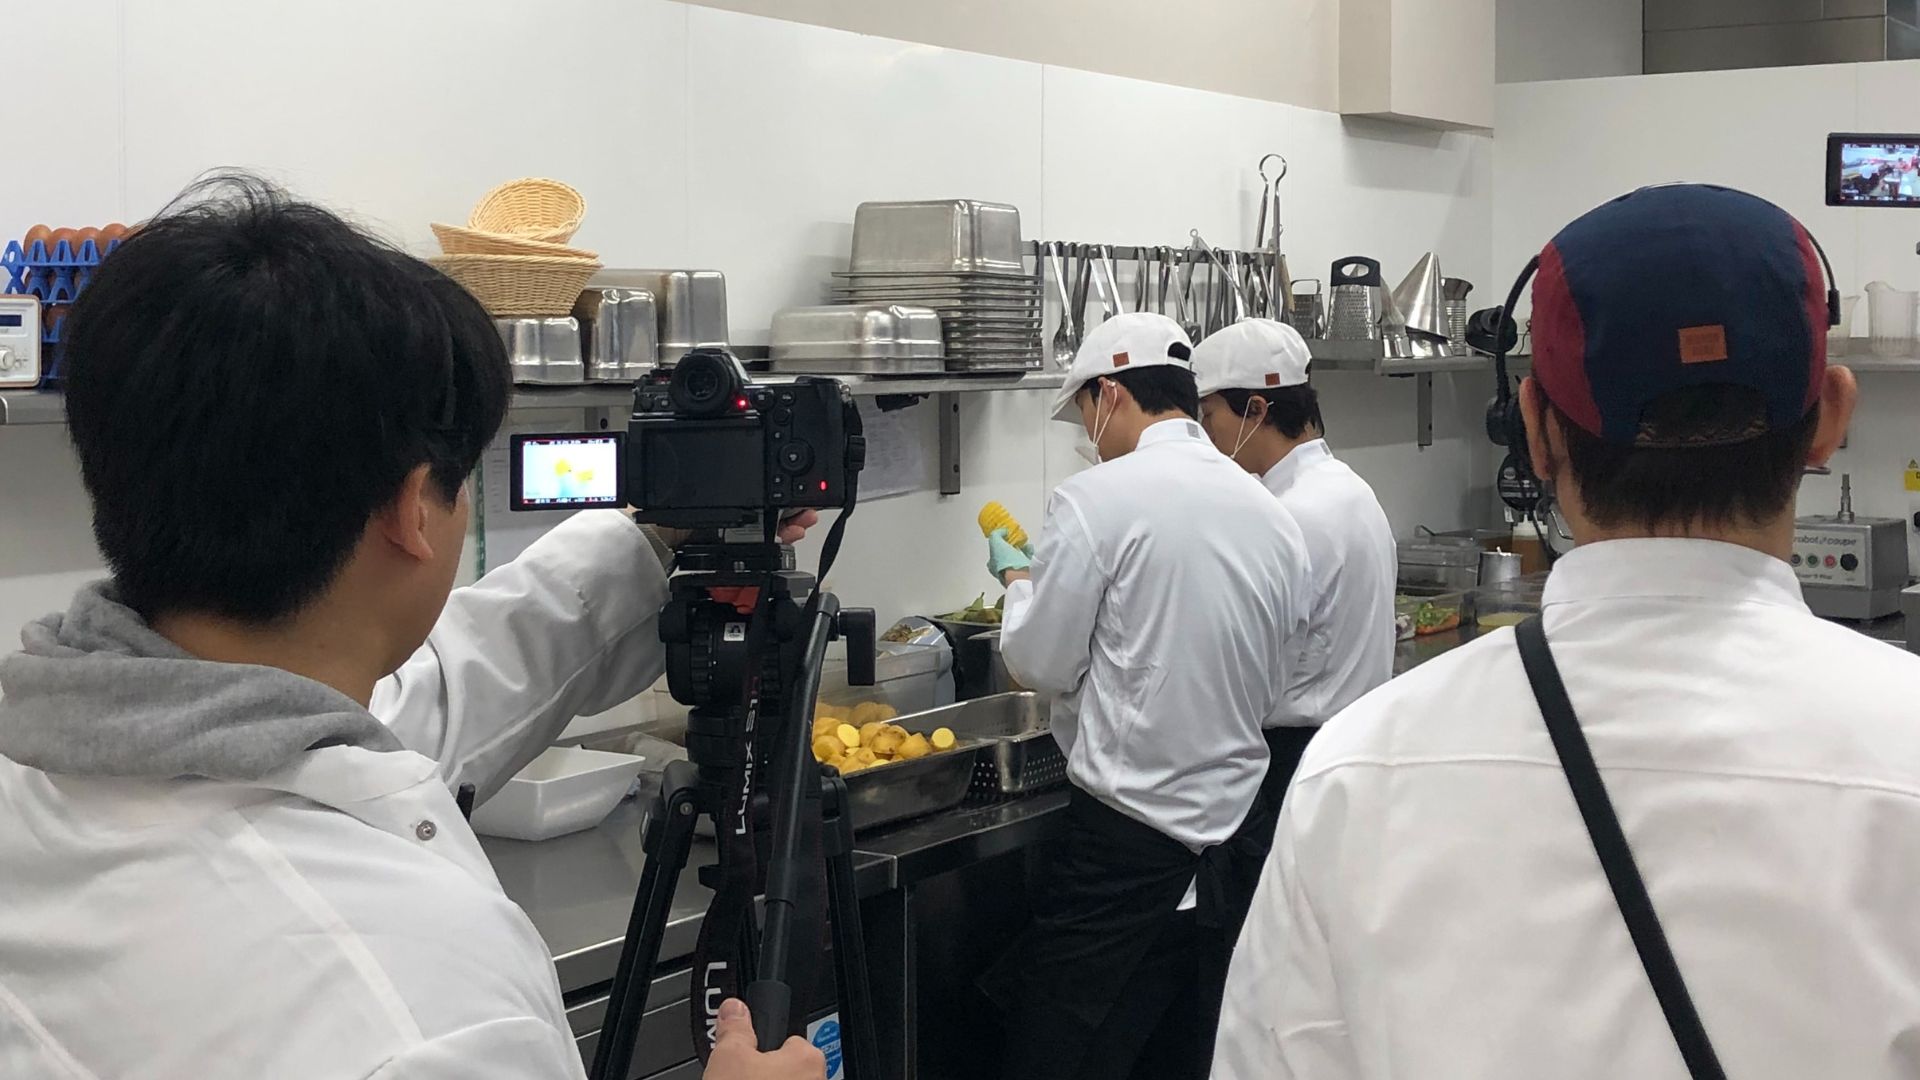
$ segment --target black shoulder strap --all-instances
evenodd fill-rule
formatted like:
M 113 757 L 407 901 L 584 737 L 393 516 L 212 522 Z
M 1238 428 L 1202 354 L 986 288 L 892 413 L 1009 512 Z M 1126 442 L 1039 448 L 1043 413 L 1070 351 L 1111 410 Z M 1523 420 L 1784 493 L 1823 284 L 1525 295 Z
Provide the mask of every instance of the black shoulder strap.
M 1724 1080 L 1725 1076 L 1689 994 L 1594 761 L 1549 648 L 1540 616 L 1534 616 L 1516 627 L 1520 656 L 1575 800 L 1640 959 L 1691 1076 L 1697 1080 Z

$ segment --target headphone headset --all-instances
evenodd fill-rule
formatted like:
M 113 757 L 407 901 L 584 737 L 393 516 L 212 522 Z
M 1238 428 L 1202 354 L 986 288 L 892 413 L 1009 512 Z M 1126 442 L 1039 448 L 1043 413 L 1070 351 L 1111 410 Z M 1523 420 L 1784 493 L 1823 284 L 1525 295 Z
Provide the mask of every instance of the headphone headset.
M 1508 314 L 1516 307 L 1521 294 L 1538 270 L 1540 259 L 1537 254 L 1524 266 L 1501 307 L 1484 309 L 1471 316 L 1466 336 L 1471 347 L 1493 357 L 1497 392 L 1487 409 L 1485 425 L 1491 443 L 1510 450 L 1500 469 L 1497 485 L 1502 500 L 1512 509 L 1529 514 L 1537 510 L 1545 494 L 1540 478 L 1535 475 L 1526 449 L 1526 430 L 1522 410 L 1507 366 L 1508 353 L 1517 343 L 1519 330 Z M 1841 325 L 1841 299 L 1830 260 L 1816 236 L 1802 224 L 1801 231 L 1806 235 L 1822 263 L 1827 289 L 1828 328 Z

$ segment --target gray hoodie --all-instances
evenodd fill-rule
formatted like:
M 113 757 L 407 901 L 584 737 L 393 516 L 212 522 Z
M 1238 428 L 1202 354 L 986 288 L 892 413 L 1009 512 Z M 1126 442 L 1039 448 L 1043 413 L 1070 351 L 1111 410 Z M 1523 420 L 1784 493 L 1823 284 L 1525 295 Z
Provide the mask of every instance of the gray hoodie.
M 272 667 L 207 661 L 193 657 L 151 629 L 138 614 L 118 601 L 110 582 L 101 581 L 79 589 L 67 613 L 50 615 L 22 629 L 22 651 L 0 659 L 0 756 L 49 773 L 84 776 L 171 778 L 186 775 L 247 782 L 292 762 L 308 749 L 341 744 L 390 752 L 404 748 L 390 730 L 352 699 L 316 681 Z

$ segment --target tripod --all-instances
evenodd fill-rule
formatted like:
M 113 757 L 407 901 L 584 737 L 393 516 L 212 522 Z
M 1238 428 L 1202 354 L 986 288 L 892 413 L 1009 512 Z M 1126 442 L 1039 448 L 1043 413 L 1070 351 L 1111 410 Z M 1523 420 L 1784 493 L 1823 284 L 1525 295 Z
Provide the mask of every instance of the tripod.
M 705 1058 L 723 998 L 741 995 L 750 1007 L 761 1050 L 776 1050 L 794 1030 L 794 964 L 800 905 L 819 880 L 822 860 L 804 848 L 806 836 L 818 822 L 847 1070 L 850 1080 L 878 1080 L 879 1061 L 851 855 L 853 838 L 844 782 L 835 771 L 819 769 L 811 754 L 811 711 L 828 642 L 846 637 L 850 684 L 872 685 L 874 624 L 871 610 L 841 608 L 832 594 L 816 593 L 804 609 L 794 598 L 812 591 L 814 578 L 784 569 L 781 548 L 771 543 L 683 547 L 671 594 L 660 618 L 671 694 L 690 709 L 687 726 L 688 761 L 670 763 L 643 825 L 645 863 L 615 974 L 591 1073 L 594 1080 L 626 1080 L 680 870 L 688 861 L 697 818 L 713 821 L 719 861 L 700 870 L 700 881 L 715 892 L 694 954 L 691 1009 L 696 1044 Z M 753 820 L 762 804 L 774 812 L 764 884 L 764 931 L 756 931 L 751 904 L 760 881 Z M 763 759 L 772 766 L 771 799 L 757 799 L 752 774 Z

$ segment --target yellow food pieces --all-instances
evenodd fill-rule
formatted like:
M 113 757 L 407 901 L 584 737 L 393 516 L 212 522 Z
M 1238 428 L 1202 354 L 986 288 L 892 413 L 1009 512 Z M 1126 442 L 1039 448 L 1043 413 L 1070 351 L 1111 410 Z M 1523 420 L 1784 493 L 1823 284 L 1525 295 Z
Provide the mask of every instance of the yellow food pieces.
M 989 535 L 997 529 L 1006 529 L 1008 542 L 1017 548 L 1027 548 L 1029 538 L 1022 527 L 1004 505 L 996 501 L 990 501 L 983 506 L 978 515 L 978 523 L 983 535 Z
M 829 764 L 846 753 L 847 748 L 838 738 L 830 734 L 815 737 L 812 743 L 812 751 L 817 761 Z
M 949 728 L 941 727 L 929 734 L 909 731 L 890 721 L 894 710 L 889 706 L 869 702 L 885 712 L 886 720 L 870 720 L 857 727 L 849 721 L 840 721 L 824 715 L 816 717 L 813 729 L 812 752 L 817 762 L 835 767 L 844 774 L 894 762 L 914 760 L 957 747 L 959 740 Z

